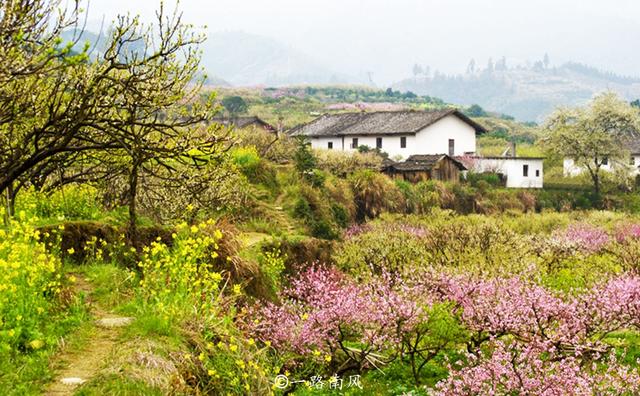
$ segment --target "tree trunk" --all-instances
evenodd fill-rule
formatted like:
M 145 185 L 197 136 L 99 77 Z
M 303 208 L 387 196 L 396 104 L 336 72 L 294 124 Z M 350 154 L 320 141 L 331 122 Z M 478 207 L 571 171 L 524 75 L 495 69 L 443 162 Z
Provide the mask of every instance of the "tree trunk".
M 599 174 L 600 167 L 597 163 L 597 159 L 595 162 L 595 169 L 592 169 L 591 166 L 587 165 L 587 170 L 588 170 L 593 182 L 594 186 L 594 190 L 596 197 L 600 198 L 600 190 L 601 190 Z
M 13 196 L 12 189 L 11 187 L 7 188 L 3 191 L 3 195 L 5 206 L 4 214 L 3 219 L 5 226 L 8 226 L 14 210 L 15 210 L 14 205 L 12 205 L 12 201 L 13 202 L 11 197 Z
M 128 179 L 129 189 L 127 198 L 128 204 L 128 214 L 129 216 L 127 230 L 127 238 L 130 246 L 136 249 L 138 248 L 137 214 L 136 202 L 138 185 L 138 171 L 139 165 L 136 160 L 132 166 Z
M 601 190 L 600 186 L 599 169 L 596 169 L 592 174 L 592 178 L 594 185 L 594 189 L 596 197 L 600 197 L 600 190 Z
M 418 388 L 420 386 L 420 382 L 419 371 L 416 364 L 416 355 L 415 351 L 411 351 L 413 352 L 410 352 L 410 363 L 415 384 Z

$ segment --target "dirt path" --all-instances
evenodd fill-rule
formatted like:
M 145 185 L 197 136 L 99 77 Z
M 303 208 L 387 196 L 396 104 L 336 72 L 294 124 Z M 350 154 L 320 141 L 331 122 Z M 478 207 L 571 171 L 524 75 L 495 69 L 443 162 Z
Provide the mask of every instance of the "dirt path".
M 79 348 L 64 349 L 55 359 L 54 367 L 56 371 L 55 379 L 44 393 L 48 395 L 73 395 L 77 387 L 83 383 L 89 381 L 97 375 L 117 345 L 122 328 L 132 322 L 131 318 L 118 317 L 106 311 L 91 299 L 92 285 L 81 275 L 75 275 L 77 280 L 75 286 L 76 292 L 86 294 L 86 303 L 90 305 L 91 312 L 95 319 L 94 325 L 86 342 Z

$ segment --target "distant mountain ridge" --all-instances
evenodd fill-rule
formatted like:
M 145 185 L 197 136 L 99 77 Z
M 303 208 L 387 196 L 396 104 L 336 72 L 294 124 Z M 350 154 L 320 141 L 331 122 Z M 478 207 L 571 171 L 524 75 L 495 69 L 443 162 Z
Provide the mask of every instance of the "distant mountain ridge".
M 572 106 L 584 104 L 596 94 L 606 90 L 613 90 L 629 101 L 640 98 L 640 78 L 624 76 L 608 73 L 587 65 L 571 62 L 551 68 L 547 59 L 528 66 L 507 67 L 504 58 L 494 64 L 491 60 L 484 69 L 470 66 L 466 74 L 452 75 L 425 72 L 416 66 L 413 77 L 407 78 L 392 85 L 393 89 L 440 98 L 447 102 L 465 106 L 477 104 L 490 111 L 511 115 L 521 121 L 541 121 L 558 106 Z M 330 69 L 304 53 L 267 37 L 241 32 L 218 32 L 209 34 L 207 39 L 202 45 L 203 54 L 202 63 L 208 77 L 207 84 L 213 87 L 248 86 L 267 86 L 359 84 L 371 85 L 370 78 L 352 76 Z M 99 35 L 85 30 L 75 49 L 79 51 L 87 40 L 91 43 L 91 56 L 99 56 L 104 50 L 106 34 Z M 63 40 L 68 41 L 74 37 L 73 31 L 63 33 Z M 130 50 L 139 50 L 143 43 L 135 43 Z
M 357 78 L 331 70 L 305 54 L 268 37 L 240 32 L 218 32 L 208 34 L 207 40 L 202 44 L 203 55 L 201 63 L 208 76 L 208 84 L 212 86 L 247 86 L 260 85 L 277 86 L 311 84 L 338 84 L 360 82 Z M 80 52 L 86 42 L 90 42 L 90 56 L 99 57 L 104 51 L 106 43 L 106 33 L 99 35 L 90 31 L 77 32 L 70 30 L 61 34 L 64 41 L 77 41 L 74 50 Z M 143 47 L 143 43 L 135 43 L 133 50 Z
M 533 66 L 509 68 L 503 63 L 489 66 L 482 70 L 472 70 L 462 75 L 447 76 L 439 73 L 430 76 L 418 75 L 405 79 L 393 85 L 395 89 L 414 92 L 419 94 L 439 97 L 448 102 L 464 105 L 478 104 L 489 110 L 512 115 L 522 121 L 541 121 L 558 106 L 574 106 L 584 104 L 597 93 L 608 90 L 614 91 L 629 101 L 640 98 L 640 78 L 623 76 L 601 71 L 586 65 L 570 62 L 557 67 L 547 67 L 541 62 L 536 62 Z
M 333 71 L 319 63 L 307 55 L 270 38 L 241 32 L 219 32 L 209 34 L 203 46 L 204 53 L 202 63 L 208 72 L 221 78 L 234 85 L 244 86 L 253 85 L 261 85 L 278 86 L 300 84 L 331 84 L 353 82 L 352 77 Z

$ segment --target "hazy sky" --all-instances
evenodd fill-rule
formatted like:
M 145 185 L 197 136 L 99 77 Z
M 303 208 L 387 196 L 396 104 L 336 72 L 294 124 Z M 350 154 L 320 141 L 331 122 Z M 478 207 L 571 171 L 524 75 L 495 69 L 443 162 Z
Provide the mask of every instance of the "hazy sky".
M 498 58 L 505 55 L 511 64 L 540 59 L 547 52 L 553 64 L 570 60 L 579 61 L 622 74 L 640 76 L 640 1 L 636 0 L 484 0 L 325 0 L 321 1 L 299 0 L 181 0 L 180 5 L 186 20 L 199 26 L 208 25 L 208 31 L 241 31 L 268 36 L 308 54 L 335 71 L 353 74 L 372 71 L 377 82 L 388 83 L 410 75 L 412 64 L 419 63 L 448 73 L 463 72 L 471 57 L 483 66 L 489 57 Z M 118 13 L 131 12 L 151 18 L 160 1 L 154 0 L 92 0 L 89 7 L 92 24 L 104 15 L 108 21 Z M 174 0 L 165 2 L 172 8 Z

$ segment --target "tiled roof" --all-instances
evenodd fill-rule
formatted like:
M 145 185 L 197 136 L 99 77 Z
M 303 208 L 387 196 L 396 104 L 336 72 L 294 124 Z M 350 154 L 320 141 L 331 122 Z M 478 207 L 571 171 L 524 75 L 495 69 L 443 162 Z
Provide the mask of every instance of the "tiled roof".
M 403 111 L 326 114 L 306 124 L 297 127 L 290 131 L 290 135 L 299 136 L 318 137 L 323 136 L 372 135 L 392 135 L 413 134 L 449 115 L 455 115 L 475 129 L 478 134 L 486 132 L 485 128 L 455 109 L 446 109 L 433 111 Z

